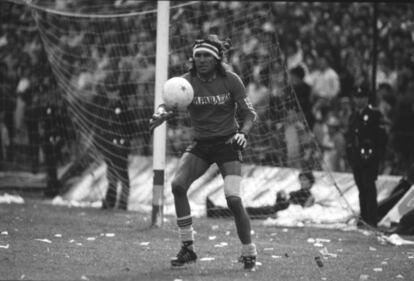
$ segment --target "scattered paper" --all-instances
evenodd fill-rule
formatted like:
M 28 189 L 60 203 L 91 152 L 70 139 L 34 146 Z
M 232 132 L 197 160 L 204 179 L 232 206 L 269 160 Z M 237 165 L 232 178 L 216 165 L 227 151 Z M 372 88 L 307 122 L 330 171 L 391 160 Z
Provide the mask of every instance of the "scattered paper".
M 204 257 L 199 260 L 201 261 L 211 261 L 216 259 L 213 257 Z
M 328 243 L 332 241 L 330 239 L 320 238 L 316 238 L 316 242 L 319 243 Z
M 62 236 L 62 234 L 55 234 L 54 236 L 58 238 L 61 238 Z
M 116 235 L 113 233 L 105 233 L 105 236 L 108 237 L 113 237 Z
M 34 239 L 41 242 L 49 243 L 52 243 L 52 241 L 48 239 Z
M 381 272 L 384 270 L 381 268 L 374 268 L 373 271 L 377 272 Z
M 328 256 L 330 257 L 337 258 L 338 255 L 333 253 L 328 252 L 327 248 L 325 247 L 319 251 L 324 257 Z
M 96 239 L 96 237 L 88 237 L 87 240 L 90 241 L 95 241 Z
M 228 243 L 226 242 L 221 242 L 220 244 L 216 244 L 215 247 L 224 247 L 228 245 Z
M 375 251 L 378 250 L 374 247 L 371 247 L 370 245 L 369 250 L 371 251 Z
M 209 236 L 209 240 L 215 240 L 216 238 L 216 236 Z
M 7 193 L 3 194 L 5 195 L 0 196 L 0 205 L 1 203 L 12 204 L 10 203 L 23 204 L 25 202 L 24 200 L 21 196 L 11 195 Z
M 3 231 L 2 230 L 1 235 L 8 235 L 8 231 Z
M 143 246 L 147 246 L 151 243 L 149 242 L 141 242 L 140 245 Z
M 0 248 L 4 249 L 8 249 L 9 248 L 9 244 L 5 244 L 7 245 L 0 245 Z

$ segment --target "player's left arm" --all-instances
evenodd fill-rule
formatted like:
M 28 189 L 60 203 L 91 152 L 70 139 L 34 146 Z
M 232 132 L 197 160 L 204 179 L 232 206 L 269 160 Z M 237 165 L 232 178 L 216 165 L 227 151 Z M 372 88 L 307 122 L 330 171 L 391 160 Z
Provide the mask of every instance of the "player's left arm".
M 233 73 L 229 73 L 230 77 L 231 87 L 231 93 L 237 105 L 237 109 L 240 115 L 241 119 L 241 124 L 238 131 L 234 137 L 238 145 L 239 145 L 244 149 L 247 145 L 247 137 L 257 118 L 257 114 L 252 104 L 247 96 L 245 87 L 240 77 Z

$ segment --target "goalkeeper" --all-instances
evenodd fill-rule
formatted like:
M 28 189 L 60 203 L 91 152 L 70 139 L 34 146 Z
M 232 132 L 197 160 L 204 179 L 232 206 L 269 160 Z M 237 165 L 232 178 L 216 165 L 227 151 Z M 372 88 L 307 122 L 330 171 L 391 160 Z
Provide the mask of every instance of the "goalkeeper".
M 190 82 L 194 90 L 194 98 L 188 109 L 194 131 L 194 141 L 186 150 L 180 160 L 178 168 L 172 183 L 172 191 L 174 198 L 179 234 L 182 244 L 181 249 L 175 259 L 171 260 L 171 265 L 176 268 L 196 261 L 197 257 L 195 253 L 193 223 L 187 192 L 193 182 L 207 171 L 211 164 L 216 163 L 224 180 L 224 188 L 227 204 L 234 214 L 238 236 L 242 244 L 241 255 L 239 261 L 243 263 L 246 270 L 255 270 L 257 252 L 256 247 L 252 242 L 250 221 L 242 202 L 240 193 L 242 150 L 247 146 L 247 136 L 256 118 L 256 112 L 247 97 L 244 84 L 238 75 L 226 69 L 222 61 L 224 52 L 230 45 L 229 41 L 222 42 L 216 35 L 210 35 L 206 39 L 196 40 L 192 48 L 193 54 L 192 68 L 182 76 Z M 151 130 L 174 115 L 174 110 L 161 104 L 157 111 L 150 120 L 150 126 Z M 240 114 L 242 122 L 240 126 L 236 119 L 236 113 Z

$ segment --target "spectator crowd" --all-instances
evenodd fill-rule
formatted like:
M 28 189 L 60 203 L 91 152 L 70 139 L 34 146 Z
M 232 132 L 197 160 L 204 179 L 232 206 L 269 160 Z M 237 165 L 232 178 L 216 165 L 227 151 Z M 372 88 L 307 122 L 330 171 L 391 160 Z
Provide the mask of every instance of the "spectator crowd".
M 378 107 L 385 117 L 389 138 L 386 156 L 380 173 L 402 175 L 414 159 L 414 31 L 414 5 L 407 3 L 378 3 L 377 44 L 373 45 L 373 4 L 353 2 L 268 2 L 202 1 L 171 10 L 171 47 L 183 46 L 187 48 L 171 53 L 169 75 L 172 76 L 183 72 L 192 42 L 199 34 L 215 33 L 222 37 L 231 36 L 233 46 L 238 46 L 230 51 L 228 63 L 243 79 L 249 95 L 259 108 L 262 101 L 260 97 L 276 88 L 268 86 L 280 84 L 275 74 L 281 71 L 265 69 L 263 62 L 269 55 L 263 47 L 263 42 L 276 42 L 282 51 L 279 56 L 284 59 L 287 75 L 305 116 L 307 125 L 314 135 L 321 149 L 321 157 L 333 171 L 350 172 L 345 159 L 344 133 L 348 125 L 347 120 L 353 106 L 352 96 L 355 91 L 365 91 L 371 95 L 374 106 Z M 48 32 L 42 39 L 49 39 L 47 34 L 54 34 L 49 41 L 67 56 L 62 60 L 68 62 L 66 72 L 60 69 L 61 65 L 54 65 L 54 77 L 40 35 L 29 8 L 23 5 L 2 1 L 0 5 L 1 20 L 0 29 L 0 106 L 1 142 L 0 161 L 13 161 L 16 146 L 26 143 L 37 146 L 40 141 L 32 141 L 24 123 L 38 120 L 38 124 L 30 124 L 30 128 L 39 128 L 38 135 L 42 135 L 41 117 L 34 115 L 32 108 L 53 102 L 66 117 L 65 109 L 60 100 L 70 104 L 88 102 L 88 97 L 103 78 L 108 69 L 121 69 L 118 82 L 132 86 L 125 98 L 129 99 L 130 110 L 146 108 L 139 119 L 147 121 L 152 113 L 155 61 L 155 46 L 156 26 L 146 16 L 126 17 L 122 20 L 116 19 L 116 23 L 126 27 L 126 32 L 117 32 L 116 24 L 96 24 L 89 27 L 87 22 L 79 20 L 67 21 L 64 29 L 58 19 L 63 15 L 46 15 L 37 23 Z M 86 12 L 84 8 L 90 1 L 48 1 L 49 6 L 56 9 L 68 9 L 72 12 Z M 136 8 L 134 1 L 105 1 L 99 13 Z M 73 95 L 60 93 L 55 80 L 64 79 L 77 87 Z M 143 147 L 149 146 L 149 133 L 137 133 L 136 142 L 141 142 Z M 171 125 L 170 138 L 178 140 L 187 134 Z M 374 46 L 377 60 L 375 87 L 371 85 L 372 77 Z M 74 140 L 74 134 L 65 133 L 68 143 Z M 117 42 L 126 48 L 116 48 L 109 42 Z M 144 8 L 156 8 L 149 1 Z M 258 15 L 265 21 L 254 20 Z M 99 39 L 90 35 L 100 33 Z M 172 7 L 181 2 L 171 2 Z M 93 30 L 87 35 L 83 30 Z M 66 145 L 69 156 L 70 145 Z M 141 128 L 145 129 L 146 124 L 142 123 Z M 296 153 L 288 147 L 289 153 Z M 234 19 L 229 23 L 228 18 Z

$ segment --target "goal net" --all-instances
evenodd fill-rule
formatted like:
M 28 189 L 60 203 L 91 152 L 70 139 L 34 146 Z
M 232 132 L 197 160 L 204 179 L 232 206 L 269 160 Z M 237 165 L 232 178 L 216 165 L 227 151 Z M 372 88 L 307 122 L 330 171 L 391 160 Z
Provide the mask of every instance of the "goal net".
M 58 87 L 53 96 L 66 111 L 73 126 L 74 137 L 65 141 L 71 143 L 73 160 L 61 176 L 60 198 L 85 203 L 96 202 L 122 208 L 126 202 L 129 209 L 146 212 L 151 211 L 152 183 L 152 136 L 147 123 L 154 111 L 155 65 L 157 7 L 154 1 L 90 1 L 27 1 Z M 216 34 L 222 39 L 229 37 L 233 43 L 224 60 L 230 69 L 240 75 L 246 87 L 246 91 L 258 114 L 258 120 L 249 137 L 248 146 L 244 151 L 242 191 L 244 202 L 252 217 L 293 218 L 299 214 L 314 222 L 344 222 L 354 215 L 353 208 L 357 199 L 349 177 L 345 177 L 329 169 L 309 125 L 300 101 L 290 83 L 290 73 L 286 65 L 285 47 L 291 42 L 279 35 L 282 24 L 278 16 L 287 6 L 281 2 L 226 2 L 212 1 L 188 2 L 172 1 L 170 5 L 170 31 L 168 77 L 179 76 L 189 70 L 192 42 L 209 34 Z M 210 217 L 232 216 L 226 207 L 221 178 L 214 164 L 188 191 L 194 215 L 206 215 Z M 174 215 L 173 200 L 170 185 L 179 158 L 192 139 L 192 132 L 187 113 L 181 112 L 167 124 L 167 154 L 164 209 L 166 215 Z M 305 189 L 306 181 L 310 183 L 311 189 Z

